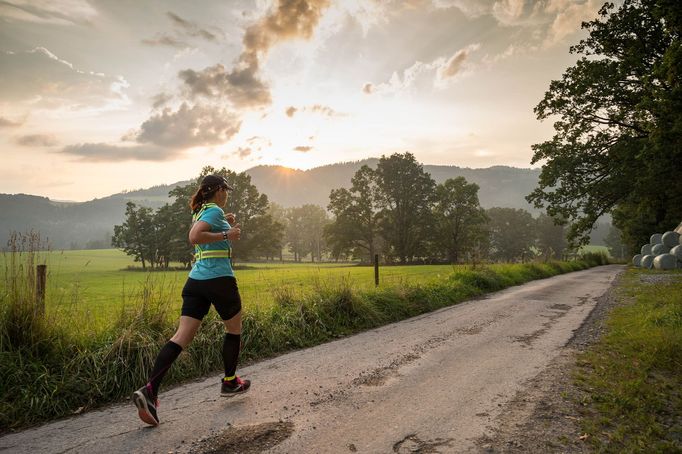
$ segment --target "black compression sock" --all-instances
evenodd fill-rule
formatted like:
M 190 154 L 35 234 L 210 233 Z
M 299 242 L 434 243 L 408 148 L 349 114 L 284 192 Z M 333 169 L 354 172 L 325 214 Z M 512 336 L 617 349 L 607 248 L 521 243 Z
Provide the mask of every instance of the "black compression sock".
M 158 396 L 158 389 L 163 377 L 182 351 L 182 347 L 172 341 L 168 341 L 162 348 L 157 356 L 154 366 L 150 375 L 149 383 L 152 385 L 152 389 L 154 396 Z
M 241 338 L 240 334 L 225 333 L 222 353 L 225 370 L 225 377 L 233 377 L 235 376 L 239 355 Z

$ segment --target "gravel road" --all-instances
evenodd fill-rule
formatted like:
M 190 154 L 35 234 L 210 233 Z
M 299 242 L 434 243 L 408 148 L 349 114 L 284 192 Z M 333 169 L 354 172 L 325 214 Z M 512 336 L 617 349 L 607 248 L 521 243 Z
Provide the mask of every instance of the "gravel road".
M 445 309 L 301 351 L 294 352 L 241 369 L 241 375 L 254 381 L 249 394 L 228 399 L 219 396 L 219 375 L 161 392 L 160 427 L 150 429 L 139 421 L 133 404 L 119 405 L 0 437 L 0 452 L 35 453 L 95 452 L 106 453 L 208 453 L 213 452 L 330 453 L 437 453 L 484 452 L 490 447 L 481 447 L 481 441 L 495 434 L 504 412 L 534 379 L 565 353 L 569 341 L 622 270 L 623 266 L 610 265 L 535 281 Z

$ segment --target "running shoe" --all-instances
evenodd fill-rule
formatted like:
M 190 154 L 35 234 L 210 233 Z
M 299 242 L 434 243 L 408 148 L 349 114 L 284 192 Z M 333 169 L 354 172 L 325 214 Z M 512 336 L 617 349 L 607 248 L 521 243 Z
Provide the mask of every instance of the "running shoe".
M 221 391 L 221 395 L 229 397 L 239 394 L 245 393 L 249 390 L 250 386 L 250 380 L 241 379 L 240 377 L 235 377 L 234 379 L 229 381 L 225 380 L 222 380 Z
M 137 408 L 140 419 L 144 422 L 152 426 L 156 426 L 160 423 L 157 415 L 158 399 L 152 397 L 151 386 L 152 385 L 148 384 L 133 393 L 132 399 Z

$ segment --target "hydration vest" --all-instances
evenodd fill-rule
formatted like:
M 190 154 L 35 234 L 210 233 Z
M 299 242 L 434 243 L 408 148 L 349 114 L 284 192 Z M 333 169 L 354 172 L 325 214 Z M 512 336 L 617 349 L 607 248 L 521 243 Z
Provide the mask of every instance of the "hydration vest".
M 205 259 L 214 258 L 231 258 L 231 249 L 228 241 L 228 249 L 216 250 L 203 250 L 199 244 L 195 245 L 195 253 L 194 258 L 195 262 Z M 213 207 L 220 208 L 214 203 L 207 203 L 202 205 L 201 209 L 197 213 L 193 214 L 192 219 L 193 224 L 197 221 L 206 209 Z

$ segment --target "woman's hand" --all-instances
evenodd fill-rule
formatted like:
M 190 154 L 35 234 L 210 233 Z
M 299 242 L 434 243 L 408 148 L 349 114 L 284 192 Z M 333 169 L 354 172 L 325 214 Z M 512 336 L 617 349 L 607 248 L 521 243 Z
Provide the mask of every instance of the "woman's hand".
M 225 216 L 226 221 L 231 225 L 231 226 L 235 224 L 236 220 L 234 213 L 226 213 Z
M 240 224 L 235 224 L 234 226 L 230 228 L 227 232 L 227 236 L 228 240 L 233 241 L 238 240 L 240 239 L 241 231 Z

